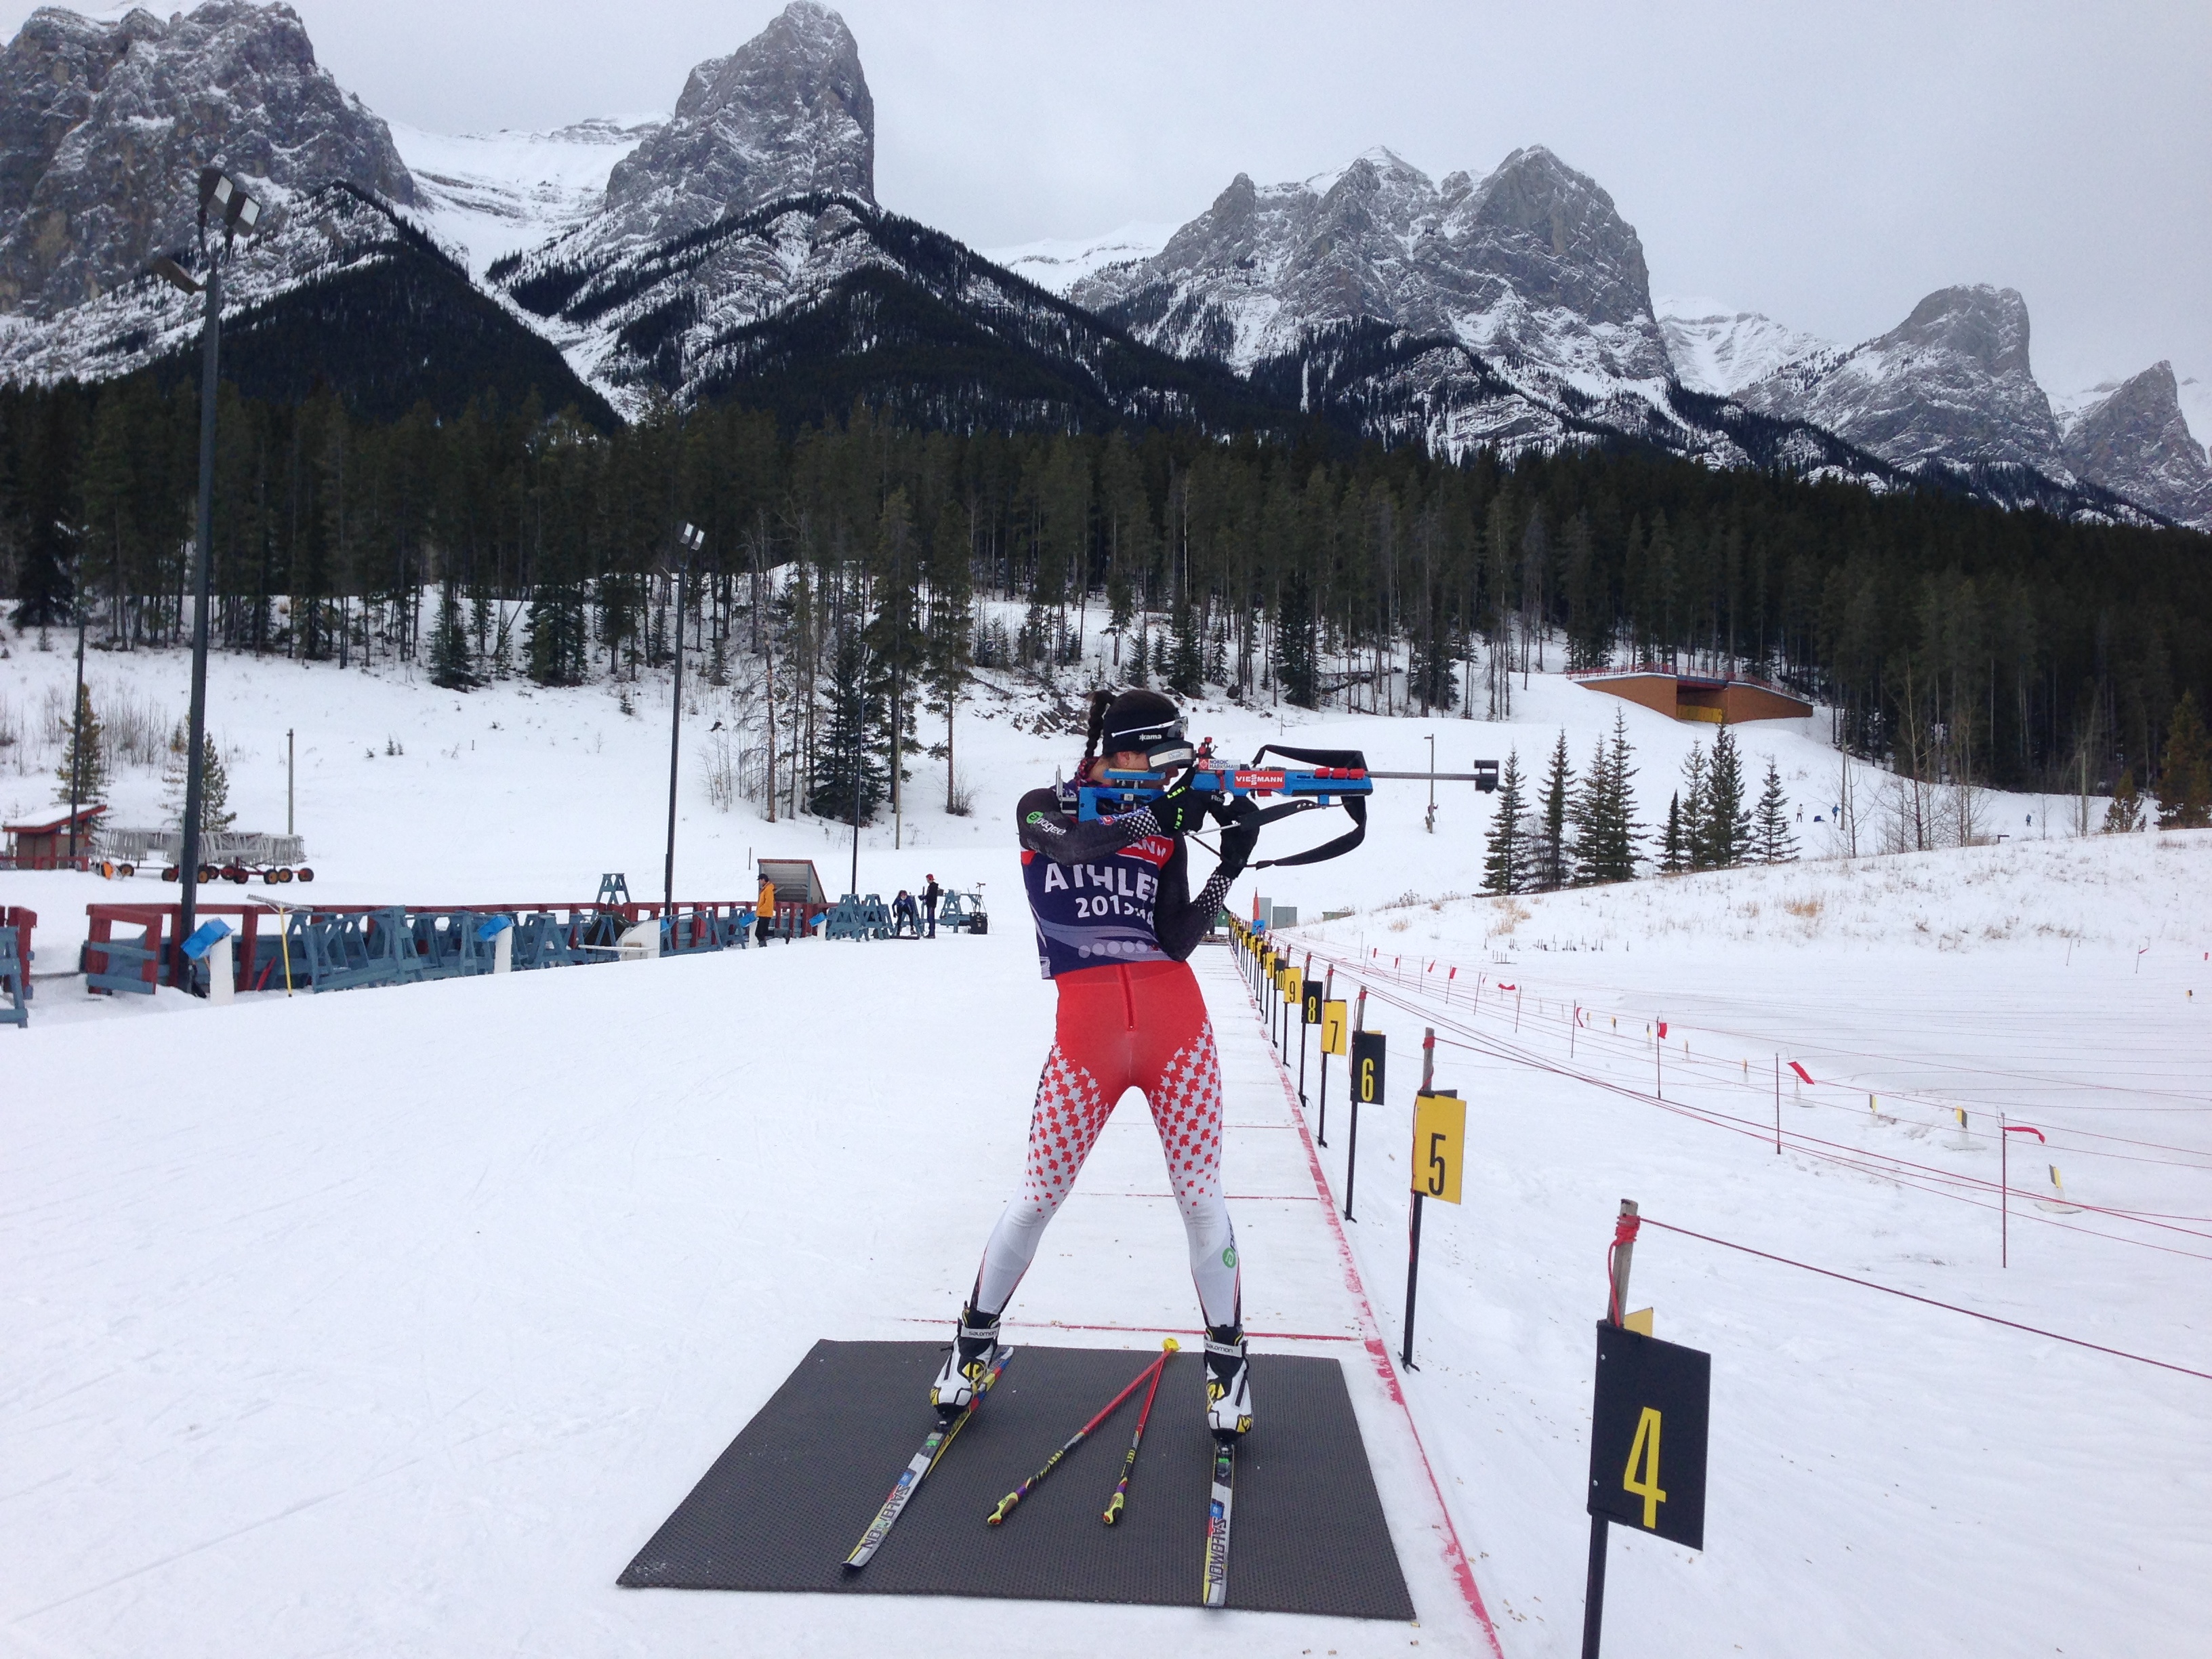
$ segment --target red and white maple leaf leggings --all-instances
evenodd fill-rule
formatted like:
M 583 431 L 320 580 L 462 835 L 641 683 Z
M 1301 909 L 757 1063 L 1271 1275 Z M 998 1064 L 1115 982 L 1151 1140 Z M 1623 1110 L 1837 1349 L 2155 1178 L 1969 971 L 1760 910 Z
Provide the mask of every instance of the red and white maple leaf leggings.
M 1201 994 L 1188 965 L 1173 961 L 1103 965 L 1060 975 L 1055 1042 L 1042 1070 L 1033 1110 L 1022 1190 L 1005 1210 L 987 1245 L 971 1304 L 981 1314 L 1001 1312 L 1030 1265 L 1045 1231 L 1121 1096 L 1133 1086 L 1145 1092 L 1162 1143 L 1168 1174 L 1185 1224 L 1191 1269 L 1206 1322 L 1212 1327 L 1239 1323 L 1239 1262 L 1220 1176 L 1223 1094 L 1217 1048 Z

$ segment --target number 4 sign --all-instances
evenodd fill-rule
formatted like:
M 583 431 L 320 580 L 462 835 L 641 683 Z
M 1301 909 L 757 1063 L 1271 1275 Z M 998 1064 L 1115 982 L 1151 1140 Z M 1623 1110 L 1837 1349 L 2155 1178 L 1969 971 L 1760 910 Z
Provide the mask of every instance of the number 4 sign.
M 1703 1549 L 1711 1361 L 1710 1355 L 1600 1322 L 1588 1510 L 1592 1516 L 1630 1526 L 1692 1549 Z

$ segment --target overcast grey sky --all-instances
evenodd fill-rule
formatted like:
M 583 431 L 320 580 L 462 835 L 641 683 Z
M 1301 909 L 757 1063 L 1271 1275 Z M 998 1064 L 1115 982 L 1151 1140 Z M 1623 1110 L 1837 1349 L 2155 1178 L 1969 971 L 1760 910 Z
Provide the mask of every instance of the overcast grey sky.
M 886 204 L 983 247 L 1192 216 L 1240 170 L 1263 182 L 1308 175 L 1383 143 L 1435 176 L 1460 167 L 1481 174 L 1513 147 L 1541 142 L 1603 185 L 1643 238 L 1656 293 L 1711 295 L 1846 343 L 1888 329 L 1931 289 L 1978 280 L 2019 288 L 2030 304 L 2038 378 L 2056 392 L 2171 357 L 2179 373 L 2212 381 L 2212 0 L 2133 4 L 1504 4 L 1376 0 L 1337 5 L 1120 0 L 1110 5 L 843 0 L 877 105 L 878 195 Z M 776 0 L 296 0 L 325 64 L 383 115 L 437 131 L 551 126 L 588 115 L 670 108 L 692 63 L 736 48 L 781 8 Z M 9 33 L 32 7 L 0 0 Z

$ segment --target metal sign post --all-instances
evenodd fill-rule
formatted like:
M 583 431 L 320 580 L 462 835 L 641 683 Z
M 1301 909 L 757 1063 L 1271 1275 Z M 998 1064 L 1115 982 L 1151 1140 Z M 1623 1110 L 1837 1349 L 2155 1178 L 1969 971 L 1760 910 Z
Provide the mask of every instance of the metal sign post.
M 1332 999 L 1334 969 L 1329 969 L 1322 992 L 1318 1145 L 1326 1147 L 1326 1123 L 1328 1059 L 1333 1054 L 1341 1055 L 1346 1054 L 1346 1005 L 1343 1000 Z
M 1378 1104 L 1383 1098 L 1387 1042 L 1385 1034 L 1364 1030 L 1364 1012 L 1367 990 L 1363 987 L 1359 994 L 1351 1046 L 1351 1126 L 1349 1133 L 1344 1217 L 1352 1221 L 1359 1108 L 1362 1103 Z
M 1623 1315 L 1638 1212 L 1635 1202 L 1623 1200 L 1616 1228 L 1607 1316 L 1597 1324 L 1597 1354 L 1586 1509 L 1592 1520 L 1581 1655 L 1583 1659 L 1600 1659 L 1608 1524 L 1618 1522 L 1687 1547 L 1702 1551 L 1709 1421 L 1711 1357 L 1705 1353 L 1658 1340 L 1649 1333 L 1648 1310 L 1631 1325 Z
M 1306 1103 L 1305 1077 L 1308 1030 L 1319 1024 L 1322 990 L 1311 980 L 1311 953 L 1308 952 L 1302 974 L 1302 994 L 1300 1009 L 1298 1093 L 1302 1109 Z
M 1433 1028 L 1425 1028 L 1423 1046 L 1423 1083 L 1415 1103 L 1410 1174 L 1412 1196 L 1409 1209 L 1408 1271 L 1401 1362 L 1407 1370 L 1416 1370 L 1413 1352 L 1423 1206 L 1430 1196 L 1456 1206 L 1461 1200 L 1466 1109 L 1454 1091 L 1435 1090 L 1432 1084 L 1435 1038 Z

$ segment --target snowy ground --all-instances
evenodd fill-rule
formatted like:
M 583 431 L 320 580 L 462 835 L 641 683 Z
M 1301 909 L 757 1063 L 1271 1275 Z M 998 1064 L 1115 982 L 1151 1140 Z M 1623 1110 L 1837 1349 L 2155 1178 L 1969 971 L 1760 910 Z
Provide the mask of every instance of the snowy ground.
M 867 833 L 862 890 L 987 880 L 1000 931 L 924 945 L 830 945 L 212 1008 L 169 995 L 121 1007 L 45 981 L 29 1031 L 0 1033 L 0 1254 L 17 1268 L 0 1310 L 0 1650 L 42 1654 L 848 1652 L 896 1640 L 925 1652 L 973 1646 L 975 1610 L 963 1603 L 621 1593 L 613 1576 L 815 1339 L 923 1334 L 949 1315 L 1012 1179 L 1051 1007 L 1019 917 L 1007 808 L 1079 744 L 1032 733 L 1036 702 L 985 697 L 958 728 L 976 817 L 920 808 L 941 772 L 918 763 L 908 848 Z M 1364 1117 L 1349 1276 L 1286 1095 L 1225 951 L 1200 959 L 1230 1078 L 1229 1176 L 1253 1326 L 1268 1343 L 1342 1355 L 1422 1624 L 1418 1628 L 1235 1615 L 1240 1651 L 1489 1651 L 1449 1570 L 1455 1529 L 1506 1655 L 1571 1654 L 1579 1625 L 1591 1335 L 1614 1207 L 2048 1329 L 2211 1371 L 2212 1097 L 2203 1080 L 2212 835 L 2061 841 L 1693 878 L 1505 902 L 1469 900 L 1490 801 L 1451 786 L 1426 834 L 1422 785 L 1383 785 L 1368 847 L 1346 860 L 1257 878 L 1271 898 L 1356 913 L 1297 939 L 1370 988 L 1367 1019 L 1391 1036 L 1389 1105 Z M 2212 1543 L 2212 1383 L 1896 1299 L 1651 1229 L 1639 1241 L 1631 1298 L 1716 1366 L 1706 1552 L 1614 1540 L 1609 1601 L 1614 1647 L 1650 1654 L 2187 1652 Z M 457 698 L 400 676 L 217 658 L 210 696 L 244 828 L 282 826 L 283 729 L 300 732 L 300 823 L 328 896 L 469 902 L 587 896 L 605 868 L 657 891 L 666 760 L 666 692 L 494 689 Z M 1148 1122 L 1134 1101 L 1117 1117 L 1011 1313 L 1024 1340 L 1152 1345 L 1194 1316 Z M 1363 1338 L 1400 1335 L 1407 1118 L 1423 1025 L 1438 1029 L 1438 1077 L 1471 1101 L 1467 1203 L 1428 1211 L 1417 1359 L 1398 1407 Z M 1577 768 L 1620 703 L 1538 676 L 1510 725 L 1339 717 L 1285 723 L 1289 741 L 1361 743 L 1376 766 L 1462 768 L 1516 746 L 1528 770 L 1563 725 Z M 684 896 L 742 896 L 750 853 L 809 855 L 842 888 L 844 833 L 713 810 L 688 753 L 678 880 Z M 1005 1603 L 982 1610 L 994 1637 L 1056 1654 L 1222 1638 L 1200 1612 Z M 0 804 L 12 816 L 50 800 L 39 712 L 70 663 L 10 634 L 0 690 L 26 739 L 0 755 Z M 42 972 L 72 960 L 85 902 L 172 889 L 0 873 L 0 902 L 39 908 Z M 1814 723 L 1743 731 L 1753 759 L 1772 751 L 1812 829 L 1838 765 Z M 181 657 L 95 656 L 95 695 L 182 711 Z M 1700 731 L 1629 708 L 1647 820 Z M 2012 1146 L 2008 1267 L 1999 1267 L 1993 1113 L 2042 1131 Z M 1247 751 L 1276 721 L 1217 706 L 1194 725 Z M 1321 1170 L 1340 1195 L 1346 1139 L 1339 1061 Z M 126 769 L 118 817 L 155 814 L 159 781 Z M 1815 1079 L 1783 1091 L 1784 1154 L 1771 1142 L 1777 1057 Z M 2039 1207 L 2055 1161 L 2076 1212 Z

